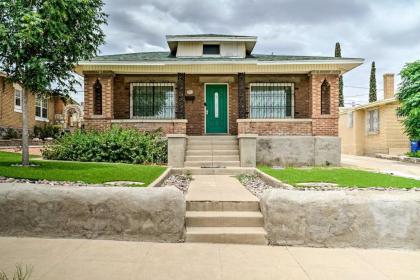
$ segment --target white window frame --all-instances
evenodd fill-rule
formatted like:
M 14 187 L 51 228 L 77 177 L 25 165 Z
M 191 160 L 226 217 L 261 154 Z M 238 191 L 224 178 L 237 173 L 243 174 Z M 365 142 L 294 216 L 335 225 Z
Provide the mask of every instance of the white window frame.
M 251 93 L 252 95 L 252 87 L 255 86 L 271 85 L 280 86 L 290 86 L 291 88 L 291 116 L 285 116 L 285 118 L 277 118 L 280 119 L 294 119 L 294 101 L 295 97 L 294 92 L 294 83 L 273 83 L 267 82 L 269 83 L 251 83 L 249 89 L 249 116 L 252 120 L 251 111 L 252 103 Z
M 367 111 L 366 120 L 366 129 L 368 134 L 379 134 L 380 129 L 380 125 L 379 108 L 375 108 Z M 376 124 L 374 118 L 371 122 L 371 117 L 375 118 L 375 113 L 376 115 Z
M 222 44 L 219 43 L 205 42 L 202 45 L 202 56 L 205 57 L 221 57 L 222 51 Z M 219 47 L 219 54 L 205 54 L 204 51 L 204 45 L 218 45 Z
M 22 97 L 23 91 L 21 86 L 17 84 L 13 84 L 14 92 L 14 96 L 13 100 L 14 110 L 15 112 L 22 113 Z M 16 105 L 17 95 L 19 95 L 20 103 L 20 105 Z M 18 93 L 20 94 L 17 94 Z
M 35 96 L 35 120 L 38 121 L 42 121 L 47 122 L 49 121 L 48 117 L 49 105 L 49 98 L 38 94 Z M 37 116 L 36 113 L 36 107 L 40 107 L 40 110 L 41 116 Z M 43 110 L 46 109 L 47 113 L 46 112 L 46 116 L 47 117 L 43 116 Z M 46 101 L 46 107 L 44 107 L 44 101 Z M 37 105 L 38 101 L 40 105 L 40 106 Z
M 136 86 L 152 86 L 156 85 L 167 86 L 172 86 L 173 94 L 174 92 L 173 105 L 175 111 L 174 114 L 174 120 L 176 117 L 176 106 L 177 96 L 176 92 L 175 83 L 159 82 L 151 82 L 147 83 L 137 82 L 135 83 L 130 83 L 130 119 L 147 120 L 166 120 L 168 119 L 160 118 L 147 117 L 135 116 L 133 114 L 133 87 Z
M 354 122 L 354 113 L 355 112 L 352 111 L 348 112 L 347 117 L 348 118 L 347 125 L 348 128 L 353 128 Z

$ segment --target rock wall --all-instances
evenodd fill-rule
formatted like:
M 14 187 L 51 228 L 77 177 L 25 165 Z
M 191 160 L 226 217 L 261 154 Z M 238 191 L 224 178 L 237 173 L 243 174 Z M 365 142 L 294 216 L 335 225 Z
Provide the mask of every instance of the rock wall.
M 310 166 L 317 165 L 324 166 L 326 165 L 339 166 L 341 159 L 341 142 L 339 137 L 327 136 L 259 136 L 257 139 L 257 149 L 256 151 L 257 163 L 272 166 L 276 165 L 285 166 Z
M 334 191 L 298 191 L 273 189 L 265 192 L 260 203 L 264 217 L 268 240 L 270 244 L 279 245 L 325 247 L 351 247 L 374 248 L 401 248 L 420 249 L 420 192 L 400 191 L 387 192 L 369 191 L 358 192 Z
M 2 184 L 0 188 L 0 235 L 85 238 L 169 242 L 176 242 L 183 241 L 186 205 L 184 197 L 180 191 L 174 188 L 135 188 L 107 187 L 55 187 Z

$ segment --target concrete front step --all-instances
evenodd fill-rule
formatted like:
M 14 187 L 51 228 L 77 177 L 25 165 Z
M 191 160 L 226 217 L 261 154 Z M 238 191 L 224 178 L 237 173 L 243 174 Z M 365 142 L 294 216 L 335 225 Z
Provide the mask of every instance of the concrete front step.
M 238 144 L 214 144 L 210 145 L 210 144 L 205 143 L 203 144 L 188 144 L 187 147 L 187 151 L 192 150 L 239 150 L 239 148 Z
M 263 227 L 187 227 L 186 234 L 186 242 L 220 243 L 250 244 L 267 245 L 266 232 Z
M 184 167 L 240 167 L 240 161 L 238 160 L 234 160 L 236 161 L 185 161 L 184 165 L 186 166 Z
M 221 144 L 234 144 L 238 142 L 238 140 L 236 139 L 221 139 L 217 138 L 213 139 L 209 138 L 197 138 L 193 139 L 188 139 L 188 144 L 200 144 L 205 143 L 210 144 L 214 143 Z
M 212 168 L 190 167 L 185 167 L 183 168 L 172 168 L 172 171 L 176 174 L 180 174 L 201 175 L 233 175 L 250 174 L 254 174 L 255 172 L 255 168 L 230 167 L 222 168 L 215 168 L 217 167 Z
M 261 212 L 253 211 L 187 211 L 186 216 L 186 225 L 192 227 L 258 227 L 263 227 L 264 224 L 263 219 Z
M 233 211 L 238 212 L 236 211 L 255 212 L 260 211 L 259 201 L 186 201 L 186 207 L 188 212 L 197 211 L 218 211 L 218 212 L 222 211 L 226 212 L 227 211 Z
M 220 155 L 231 156 L 229 155 L 239 156 L 239 150 L 187 150 L 186 155 L 189 156 L 207 156 L 212 155 L 216 156 Z
M 237 139 L 237 136 L 235 135 L 199 135 L 195 136 L 188 136 L 188 140 L 210 140 L 208 139 L 217 140 L 232 140 Z
M 239 161 L 239 155 L 195 155 L 188 155 L 187 154 L 186 159 L 187 162 L 192 161 L 209 162 L 210 161 Z

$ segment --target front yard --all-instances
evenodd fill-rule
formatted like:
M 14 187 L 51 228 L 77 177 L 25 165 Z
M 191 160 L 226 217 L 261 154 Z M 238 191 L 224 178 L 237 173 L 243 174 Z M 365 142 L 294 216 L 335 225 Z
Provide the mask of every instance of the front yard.
M 32 157 L 30 161 L 38 166 L 34 167 L 25 167 L 11 166 L 14 164 L 19 164 L 21 159 L 21 154 L 5 152 L 0 152 L 0 176 L 38 180 L 63 181 L 73 181 L 71 182 L 81 181 L 87 183 L 102 183 L 112 181 L 128 181 L 143 182 L 145 187 L 152 182 L 165 171 L 166 167 L 116 163 L 100 163 L 78 162 L 50 161 Z
M 334 183 L 342 187 L 357 187 L 361 188 L 374 187 L 416 188 L 420 187 L 420 180 L 411 179 L 407 178 L 390 175 L 347 168 L 322 168 L 318 167 L 312 168 L 295 168 L 275 169 L 265 166 L 260 166 L 259 169 L 269 175 L 288 184 L 295 185 L 298 183 L 319 182 Z

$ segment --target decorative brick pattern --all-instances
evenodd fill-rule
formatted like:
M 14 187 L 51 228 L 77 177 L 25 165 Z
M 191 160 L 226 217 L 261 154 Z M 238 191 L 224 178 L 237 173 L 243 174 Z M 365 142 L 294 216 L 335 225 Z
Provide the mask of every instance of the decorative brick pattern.
M 271 121 L 267 120 L 261 121 L 254 120 L 250 121 L 246 120 L 238 120 L 238 134 L 257 134 L 261 136 L 273 135 L 280 136 L 308 136 L 312 135 L 312 126 L 311 121 L 301 121 L 303 122 L 295 121 Z

